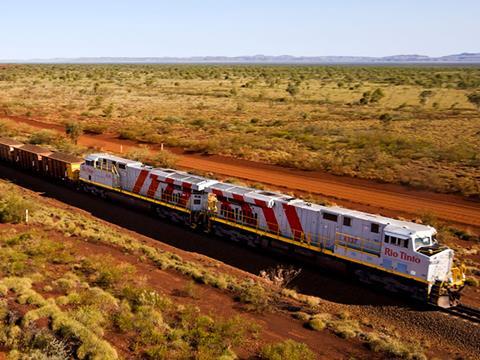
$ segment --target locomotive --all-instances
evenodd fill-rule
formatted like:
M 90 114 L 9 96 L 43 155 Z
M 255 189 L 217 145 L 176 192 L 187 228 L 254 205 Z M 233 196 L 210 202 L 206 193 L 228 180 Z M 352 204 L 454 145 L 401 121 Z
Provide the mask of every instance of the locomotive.
M 437 232 L 433 227 L 334 206 L 323 206 L 280 193 L 255 189 L 214 180 L 173 169 L 155 168 L 139 162 L 104 153 L 89 154 L 84 160 L 71 158 L 35 148 L 36 153 L 31 162 L 25 163 L 20 155 L 25 151 L 31 154 L 31 145 L 20 145 L 14 142 L 0 139 L 0 158 L 23 168 L 30 166 L 30 170 L 74 184 L 79 189 L 104 197 L 111 193 L 120 193 L 127 197 L 148 203 L 158 216 L 203 231 L 259 247 L 280 249 L 290 254 L 300 254 L 303 259 L 321 264 L 329 260 L 334 260 L 362 281 L 368 283 L 379 284 L 389 291 L 408 293 L 411 297 L 443 307 L 456 306 L 465 282 L 465 277 L 462 266 L 454 266 L 454 250 L 438 243 L 436 238 Z

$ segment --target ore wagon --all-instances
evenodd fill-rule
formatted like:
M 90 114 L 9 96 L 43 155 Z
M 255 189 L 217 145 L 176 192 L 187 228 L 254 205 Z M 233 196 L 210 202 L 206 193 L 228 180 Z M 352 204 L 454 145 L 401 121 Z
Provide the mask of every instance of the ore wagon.
M 18 167 L 23 168 L 21 169 L 31 170 L 35 172 L 42 172 L 42 162 L 45 156 L 52 154 L 52 151 L 45 148 L 34 145 L 27 144 L 14 149 L 14 160 Z
M 59 152 L 55 152 L 48 155 L 44 156 L 41 164 L 44 175 L 57 179 L 62 180 L 77 181 L 79 176 L 80 166 L 84 160 L 71 155 Z
M 19 147 L 23 145 L 23 143 L 17 141 L 12 139 L 0 138 L 0 161 L 10 162 L 14 161 L 14 154 L 13 156 L 14 149 Z

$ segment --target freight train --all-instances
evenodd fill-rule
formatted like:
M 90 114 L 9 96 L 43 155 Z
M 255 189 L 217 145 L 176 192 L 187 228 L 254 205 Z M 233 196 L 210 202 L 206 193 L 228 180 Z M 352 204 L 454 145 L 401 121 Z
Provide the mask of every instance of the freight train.
M 389 291 L 408 293 L 411 297 L 447 308 L 457 304 L 465 281 L 463 266 L 454 266 L 454 250 L 437 243 L 436 230 L 431 226 L 379 216 L 336 206 L 322 206 L 280 193 L 255 189 L 222 182 L 173 169 L 155 168 L 139 162 L 104 153 L 91 154 L 81 159 L 32 145 L 27 145 L 8 139 L 0 139 L 0 160 L 25 170 L 72 184 L 78 189 L 103 197 L 115 192 L 148 204 L 158 216 L 186 226 L 262 248 L 276 248 L 291 254 L 300 254 L 303 259 L 321 264 L 333 260 L 363 282 L 376 284 Z

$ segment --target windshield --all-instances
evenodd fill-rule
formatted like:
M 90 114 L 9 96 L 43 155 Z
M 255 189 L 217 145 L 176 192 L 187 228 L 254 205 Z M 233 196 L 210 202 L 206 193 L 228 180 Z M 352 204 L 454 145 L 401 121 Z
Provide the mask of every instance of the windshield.
M 421 237 L 415 238 L 414 244 L 416 250 L 421 247 L 427 246 L 431 245 L 431 241 L 430 237 L 426 236 L 428 237 L 424 237 L 420 238 Z

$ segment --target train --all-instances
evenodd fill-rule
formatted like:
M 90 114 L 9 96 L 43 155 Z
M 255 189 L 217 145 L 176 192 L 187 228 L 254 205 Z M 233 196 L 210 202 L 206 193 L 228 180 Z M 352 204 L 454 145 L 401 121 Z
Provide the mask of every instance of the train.
M 101 197 L 106 197 L 115 193 L 148 205 L 157 216 L 196 230 L 241 242 L 263 249 L 275 249 L 319 265 L 333 261 L 362 282 L 379 286 L 388 291 L 404 293 L 413 298 L 442 307 L 451 307 L 458 304 L 465 282 L 464 265 L 454 265 L 454 250 L 437 242 L 437 230 L 431 226 L 367 213 L 336 206 L 324 206 L 277 192 L 256 189 L 215 180 L 174 169 L 152 167 L 144 163 L 105 153 L 88 154 L 84 159 L 9 139 L 0 139 L 0 160 L 18 168 L 68 184 L 79 190 Z

